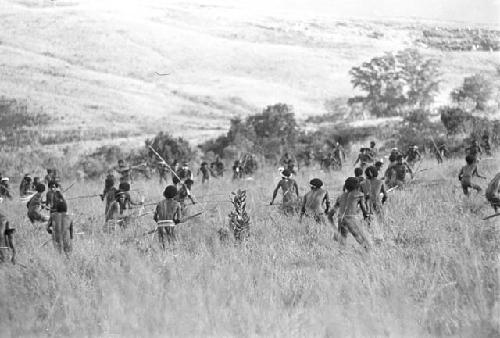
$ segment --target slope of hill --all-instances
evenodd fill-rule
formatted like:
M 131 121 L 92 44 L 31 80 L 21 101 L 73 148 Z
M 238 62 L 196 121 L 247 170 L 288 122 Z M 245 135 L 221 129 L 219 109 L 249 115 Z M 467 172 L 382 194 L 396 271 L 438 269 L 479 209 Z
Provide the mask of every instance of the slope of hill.
M 324 113 L 323 102 L 332 97 L 351 95 L 352 89 L 347 71 L 353 66 L 385 51 L 393 51 L 414 45 L 414 41 L 422 35 L 422 28 L 435 24 L 416 20 L 386 20 L 334 19 L 324 13 L 293 14 L 272 10 L 268 12 L 250 10 L 243 6 L 213 6 L 209 0 L 188 4 L 164 1 L 61 1 L 0 0 L 1 23 L 0 38 L 0 93 L 8 97 L 28 97 L 30 109 L 42 108 L 54 118 L 51 128 L 64 130 L 102 128 L 113 131 L 129 131 L 133 133 L 149 133 L 165 129 L 194 141 L 199 141 L 218 133 L 227 126 L 229 117 L 257 112 L 265 105 L 280 102 L 292 103 L 299 117 Z M 444 79 L 440 101 L 446 101 L 449 90 L 460 83 L 463 77 L 479 71 L 493 71 L 498 64 L 498 53 L 474 52 L 443 52 L 427 49 L 429 53 L 443 60 Z M 171 73 L 160 77 L 155 73 Z

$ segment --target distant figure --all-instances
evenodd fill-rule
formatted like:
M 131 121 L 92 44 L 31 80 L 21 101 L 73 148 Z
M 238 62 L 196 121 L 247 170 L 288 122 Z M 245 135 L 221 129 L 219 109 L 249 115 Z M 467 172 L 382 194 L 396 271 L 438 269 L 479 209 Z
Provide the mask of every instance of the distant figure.
M 202 184 L 209 183 L 210 175 L 210 169 L 207 162 L 202 162 L 200 168 L 198 169 L 197 176 L 201 173 L 202 175 Z
M 175 225 L 179 223 L 182 216 L 181 205 L 174 199 L 177 195 L 177 190 L 175 186 L 170 185 L 165 188 L 163 195 L 165 199 L 158 203 L 153 217 L 157 225 L 159 240 L 163 248 L 165 248 L 165 237 L 169 244 L 175 242 L 176 238 L 175 229 Z
M 473 139 L 470 146 L 466 148 L 466 155 L 470 155 L 473 156 L 475 162 L 478 162 L 480 154 L 482 154 L 482 150 L 478 143 L 475 139 Z
M 11 225 L 6 216 L 0 213 L 0 263 L 6 262 L 9 248 L 11 251 L 11 261 L 14 265 L 16 261 L 16 252 L 14 244 L 14 236 L 15 228 Z
M 130 184 L 131 182 L 131 169 L 129 165 L 125 163 L 126 162 L 122 159 L 118 160 L 118 165 L 115 169 L 119 175 L 119 179 L 120 183 L 126 183 Z
M 363 170 L 367 167 L 368 164 L 373 163 L 373 160 L 371 156 L 370 155 L 369 148 L 361 148 L 358 157 L 354 163 L 353 165 L 356 166 L 357 163 L 360 163 L 359 167 Z
M 41 211 L 45 204 L 43 200 L 43 193 L 45 190 L 45 184 L 39 184 L 36 188 L 36 194 L 31 198 L 27 204 L 28 210 L 27 214 L 30 221 L 33 225 L 36 222 L 47 222 L 50 218 L 42 214 Z
M 181 183 L 188 179 L 193 180 L 194 178 L 194 177 L 189 167 L 189 165 L 186 161 L 181 168 L 177 171 L 177 175 L 181 182 Z
M 487 132 L 485 132 L 482 137 L 482 144 L 481 144 L 487 156 L 491 156 L 492 155 L 491 151 L 491 147 L 489 139 L 489 133 Z
M 235 160 L 232 168 L 233 174 L 233 180 L 237 180 L 242 178 L 243 176 L 243 170 L 239 160 Z
M 406 181 L 406 174 L 409 173 L 413 179 L 413 173 L 411 169 L 408 164 L 403 162 L 403 155 L 397 155 L 396 163 L 389 168 L 389 185 L 388 183 L 389 188 L 397 187 L 402 188 Z
M 28 195 L 32 192 L 32 178 L 30 174 L 25 174 L 20 184 L 20 197 Z
M 190 179 L 186 179 L 188 180 L 185 180 L 181 187 L 177 192 L 176 200 L 180 203 L 182 214 L 186 214 L 185 209 L 186 211 L 186 198 L 189 198 L 192 204 L 196 204 L 196 202 L 193 197 L 191 193 L 191 189 L 193 184 L 194 184 L 194 181 Z
M 9 182 L 9 178 L 7 177 L 1 177 L 0 184 L 0 199 L 6 198 L 11 199 L 13 198 L 10 192 Z
M 341 170 L 344 162 L 345 162 L 346 158 L 344 149 L 342 145 L 338 142 L 336 142 L 336 145 L 333 152 L 333 157 L 336 164 L 336 167 L 340 170 Z
M 47 229 L 48 233 L 52 235 L 52 239 L 55 247 L 60 253 L 64 252 L 67 256 L 72 250 L 73 228 L 73 223 L 71 217 L 67 213 L 67 205 L 65 199 L 60 199 L 55 202 L 54 208 L 54 212 L 52 212 L 50 218 L 48 222 Z
M 369 166 L 365 171 L 366 178 L 365 185 L 366 190 L 368 194 L 368 198 L 366 200 L 368 213 L 373 214 L 382 215 L 382 206 L 386 201 L 388 196 L 386 191 L 385 186 L 383 181 L 377 178 L 378 174 L 378 170 L 373 166 Z
M 478 174 L 476 158 L 472 154 L 466 155 L 466 165 L 463 167 L 461 169 L 458 176 L 459 180 L 461 183 L 463 191 L 466 196 L 469 196 L 469 188 L 476 190 L 478 193 L 482 190 L 481 187 L 473 183 L 472 180 L 474 176 L 481 178 L 486 178 Z
M 372 159 L 373 162 L 376 157 L 377 157 L 378 153 L 378 148 L 377 150 L 375 141 L 371 141 L 370 143 L 370 147 L 368 149 L 368 153 Z
M 409 166 L 412 167 L 414 166 L 416 162 L 421 161 L 422 157 L 418 149 L 418 146 L 414 145 L 413 145 L 409 147 L 404 157 Z
M 330 206 L 330 202 L 328 193 L 326 190 L 322 189 L 323 183 L 320 179 L 315 178 L 310 181 L 311 190 L 304 196 L 300 216 L 300 222 L 304 216 L 313 218 L 316 222 L 321 223 L 325 222 L 324 214 L 328 213 Z M 323 205 L 326 207 L 323 209 Z
M 210 168 L 211 166 L 212 175 L 215 177 L 223 177 L 224 171 L 224 165 L 223 163 L 218 156 L 217 156 L 214 162 L 211 163 Z
M 269 205 L 273 205 L 275 199 L 280 188 L 282 190 L 283 196 L 282 203 L 281 207 L 285 215 L 294 214 L 296 209 L 297 202 L 298 196 L 298 186 L 295 180 L 290 178 L 291 173 L 287 168 L 281 172 L 282 177 L 275 189 L 274 188 L 272 199 Z
M 500 172 L 495 175 L 495 176 L 490 182 L 486 190 L 485 195 L 488 201 L 494 209 L 495 213 L 499 212 L 500 206 Z

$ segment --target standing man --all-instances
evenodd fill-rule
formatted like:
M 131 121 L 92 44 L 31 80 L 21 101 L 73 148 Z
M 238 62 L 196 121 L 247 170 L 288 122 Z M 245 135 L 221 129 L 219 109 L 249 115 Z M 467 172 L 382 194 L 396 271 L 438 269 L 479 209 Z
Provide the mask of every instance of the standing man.
M 359 182 L 357 178 L 353 177 L 349 177 L 345 182 L 344 186 L 346 190 L 337 200 L 332 210 L 328 215 L 329 222 L 333 225 L 334 223 L 333 216 L 337 213 L 338 234 L 336 234 L 335 239 L 339 241 L 341 245 L 344 245 L 348 234 L 351 233 L 359 244 L 363 246 L 368 252 L 369 248 L 369 244 L 365 236 L 362 231 L 357 219 L 358 207 L 360 208 L 365 219 L 369 217 L 369 214 L 366 208 L 363 195 L 359 190 Z
M 157 224 L 157 228 L 160 242 L 163 248 L 165 248 L 165 237 L 170 245 L 172 243 L 176 241 L 175 227 L 180 222 L 182 215 L 181 207 L 178 201 L 174 200 L 177 195 L 177 190 L 175 186 L 170 185 L 165 188 L 163 195 L 165 199 L 158 203 L 153 219 Z
M 55 247 L 60 253 L 64 252 L 67 256 L 72 251 L 73 227 L 73 223 L 70 216 L 67 213 L 67 205 L 65 200 L 62 198 L 56 201 L 53 207 L 54 210 L 51 214 L 50 219 L 48 223 L 47 229 L 48 233 L 52 235 L 52 239 Z
M 406 157 L 406 161 L 410 167 L 413 167 L 414 166 L 416 162 L 420 161 L 422 157 L 419 151 L 418 152 L 418 147 L 415 145 L 413 145 L 409 147 L 408 150 L 404 156 L 405 159 Z
M 11 258 L 11 262 L 15 265 L 16 259 L 16 252 L 14 244 L 13 235 L 15 230 L 10 224 L 6 216 L 0 213 L 0 263 L 5 262 L 7 255 L 7 250 L 12 250 Z
M 311 190 L 304 196 L 301 211 L 300 218 L 300 222 L 304 215 L 308 217 L 312 217 L 317 223 L 325 223 L 324 214 L 328 213 L 330 206 L 330 202 L 328 193 L 326 190 L 322 189 L 323 183 L 320 179 L 315 178 L 310 181 L 310 186 Z
M 485 179 L 486 178 L 478 174 L 477 167 L 477 159 L 472 154 L 466 155 L 466 165 L 463 167 L 461 169 L 458 177 L 461 183 L 463 189 L 464 195 L 469 196 L 469 190 L 470 188 L 475 190 L 479 193 L 482 189 L 479 185 L 473 183 L 472 180 L 474 176 Z
M 283 194 L 282 205 L 282 209 L 285 215 L 294 214 L 296 211 L 295 207 L 297 203 L 298 196 L 298 186 L 295 180 L 290 178 L 291 173 L 287 168 L 281 172 L 282 177 L 275 189 L 274 188 L 272 199 L 269 205 L 273 205 L 275 199 L 277 195 L 279 189 L 281 189 Z
M 207 162 L 202 162 L 200 168 L 198 169 L 197 176 L 201 173 L 202 175 L 202 184 L 209 183 L 210 175 L 210 170 Z

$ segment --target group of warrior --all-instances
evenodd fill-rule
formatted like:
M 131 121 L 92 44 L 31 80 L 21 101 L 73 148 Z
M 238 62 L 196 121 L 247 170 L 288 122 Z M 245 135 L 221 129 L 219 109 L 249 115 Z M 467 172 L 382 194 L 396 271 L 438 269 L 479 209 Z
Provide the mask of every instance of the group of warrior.
M 323 187 L 323 183 L 319 178 L 315 178 L 310 181 L 310 191 L 300 199 L 298 184 L 293 178 L 293 172 L 288 169 L 280 168 L 281 179 L 274 190 L 270 204 L 273 205 L 280 189 L 283 195 L 281 207 L 285 215 L 293 215 L 299 212 L 301 221 L 304 217 L 309 217 L 320 223 L 325 223 L 325 217 L 331 224 L 335 224 L 335 214 L 337 219 L 335 238 L 343 244 L 349 232 L 368 251 L 369 243 L 357 216 L 361 213 L 369 226 L 374 215 L 379 222 L 383 219 L 383 205 L 387 200 L 389 191 L 402 188 L 407 183 L 406 179 L 409 174 L 413 180 L 414 174 L 412 169 L 422 158 L 417 146 L 411 145 L 405 154 L 401 153 L 397 148 L 393 148 L 389 156 L 389 164 L 382 177 L 378 178 L 383 166 L 383 159 L 373 161 L 378 152 L 375 146 L 375 142 L 371 142 L 370 148 L 361 148 L 360 154 L 354 164 L 360 164 L 354 170 L 354 176 L 346 178 L 341 194 L 331 209 L 329 193 Z M 460 170 L 459 177 L 465 196 L 469 196 L 469 189 L 474 189 L 479 192 L 481 188 L 472 181 L 474 176 L 484 178 L 477 173 L 478 156 L 477 143 L 472 142 L 471 147 L 467 148 L 466 165 Z M 486 190 L 485 197 L 497 213 L 500 208 L 500 172 L 491 181 Z
M 310 190 L 300 199 L 298 185 L 293 177 L 296 173 L 295 168 L 295 159 L 287 153 L 282 158 L 280 171 L 281 179 L 274 190 L 270 204 L 273 205 L 280 188 L 283 195 L 281 207 L 286 216 L 299 213 L 301 221 L 304 217 L 309 217 L 320 223 L 325 223 L 327 219 L 331 224 L 337 223 L 335 238 L 343 244 L 349 232 L 366 250 L 370 246 L 358 218 L 360 213 L 369 224 L 374 217 L 379 221 L 383 219 L 383 205 L 387 200 L 389 191 L 403 187 L 407 181 L 408 173 L 413 180 L 415 165 L 423 159 L 417 146 L 410 146 L 404 154 L 396 148 L 391 149 L 388 166 L 382 177 L 384 162 L 382 158 L 377 160 L 378 152 L 375 142 L 371 141 L 369 148 L 360 148 L 360 153 L 355 162 L 354 176 L 346 179 L 341 193 L 334 204 L 330 206 L 330 197 L 320 178 L 315 178 L 310 181 Z M 56 248 L 61 252 L 70 253 L 73 236 L 73 221 L 67 213 L 67 204 L 62 191 L 59 177 L 55 169 L 49 169 L 42 183 L 40 178 L 25 174 L 20 185 L 20 196 L 30 196 L 27 205 L 27 216 L 31 223 L 46 223 L 46 228 L 52 239 Z M 156 223 L 161 244 L 165 247 L 165 241 L 172 242 L 176 240 L 175 225 L 183 221 L 186 210 L 186 200 L 197 203 L 191 193 L 194 177 L 188 163 L 181 166 L 165 166 L 172 176 L 172 183 L 163 190 L 164 200 L 157 203 L 153 218 Z M 144 201 L 135 201 L 131 196 L 131 168 L 121 159 L 117 166 L 110 170 L 105 180 L 104 190 L 100 196 L 105 205 L 105 231 L 110 231 L 118 227 L 126 227 L 131 210 L 144 205 Z M 478 174 L 477 168 L 481 151 L 476 141 L 467 148 L 466 165 L 460 170 L 459 178 L 465 195 L 470 195 L 470 189 L 481 191 L 480 187 L 473 182 L 474 177 L 485 178 Z M 12 249 L 12 261 L 16 260 L 13 239 L 14 229 L 4 215 L 0 213 L 0 262 L 5 259 L 4 249 Z M 201 176 L 202 183 L 207 183 L 211 176 L 216 177 L 223 175 L 224 166 L 218 157 L 209 167 L 208 162 L 202 162 L 198 172 Z M 500 205 L 500 172 L 492 180 L 487 187 L 485 195 L 497 214 Z M 0 198 L 12 198 L 8 177 L 0 175 Z M 233 176 L 240 178 L 241 163 L 234 163 Z M 119 176 L 119 186 L 115 186 L 115 171 Z M 343 151 L 337 142 L 338 153 L 343 158 Z M 49 210 L 49 217 L 42 213 L 42 209 Z M 45 185 L 49 188 L 44 199 Z

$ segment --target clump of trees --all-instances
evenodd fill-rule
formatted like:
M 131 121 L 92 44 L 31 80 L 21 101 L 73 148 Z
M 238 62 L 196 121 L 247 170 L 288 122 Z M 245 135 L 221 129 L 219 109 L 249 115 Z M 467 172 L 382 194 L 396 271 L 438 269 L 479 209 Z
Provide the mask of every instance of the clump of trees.
M 486 78 L 483 74 L 474 74 L 474 75 L 464 78 L 463 84 L 459 87 L 455 89 L 451 92 L 451 97 L 454 103 L 463 103 L 468 101 L 472 103 L 473 109 L 482 111 L 486 110 L 488 102 L 491 98 L 493 93 L 493 86 L 491 81 Z
M 434 100 L 434 95 L 439 91 L 440 76 L 439 63 L 437 59 L 426 57 L 416 49 L 407 49 L 394 53 L 387 53 L 381 56 L 375 57 L 359 66 L 353 68 L 348 72 L 352 77 L 351 82 L 354 88 L 364 92 L 364 95 L 359 95 L 349 99 L 349 104 L 360 104 L 374 116 L 380 117 L 387 116 L 403 115 L 415 108 L 426 109 Z
M 231 120 L 229 130 L 226 135 L 217 138 L 204 143 L 199 147 L 205 152 L 212 152 L 221 157 L 238 157 L 236 155 L 241 152 L 243 153 L 247 152 L 260 154 L 269 159 L 274 158 L 282 152 L 283 148 L 290 150 L 294 150 L 300 130 L 299 130 L 292 107 L 286 104 L 279 103 L 277 104 L 268 106 L 259 114 L 249 116 L 244 120 L 237 118 Z

